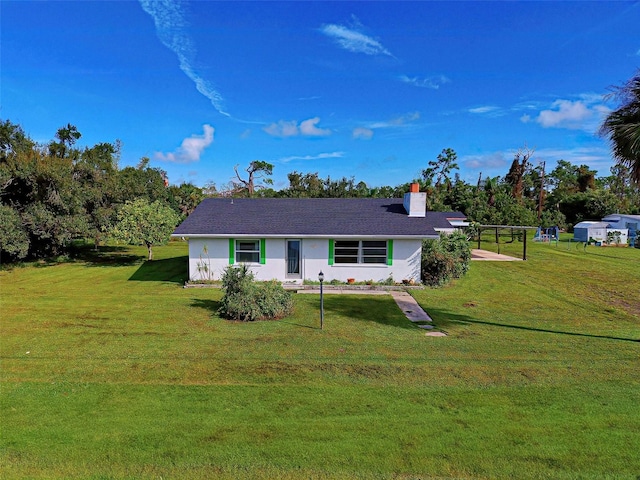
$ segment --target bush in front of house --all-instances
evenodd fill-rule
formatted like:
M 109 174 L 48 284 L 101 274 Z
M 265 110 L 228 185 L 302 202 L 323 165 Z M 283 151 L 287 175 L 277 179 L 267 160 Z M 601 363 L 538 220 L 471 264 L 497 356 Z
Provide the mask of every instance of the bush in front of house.
M 423 243 L 421 265 L 421 276 L 424 284 L 435 287 L 444 285 L 448 283 L 453 279 L 462 277 L 468 270 L 471 257 L 471 249 L 466 235 L 460 232 L 456 232 L 449 234 L 441 234 L 440 240 L 424 240 Z
M 244 321 L 250 321 L 282 318 L 293 311 L 293 303 L 291 293 L 286 291 L 278 281 L 261 282 L 255 282 L 253 272 L 245 265 L 227 267 L 222 277 L 222 287 L 225 292 L 218 313 L 228 319 Z

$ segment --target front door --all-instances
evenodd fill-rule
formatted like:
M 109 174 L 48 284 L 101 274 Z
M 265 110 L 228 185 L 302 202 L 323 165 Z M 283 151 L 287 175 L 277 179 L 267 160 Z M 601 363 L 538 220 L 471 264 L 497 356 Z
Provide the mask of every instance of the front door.
M 297 279 L 302 279 L 301 264 L 300 260 L 301 258 L 301 240 L 286 240 L 286 278 Z

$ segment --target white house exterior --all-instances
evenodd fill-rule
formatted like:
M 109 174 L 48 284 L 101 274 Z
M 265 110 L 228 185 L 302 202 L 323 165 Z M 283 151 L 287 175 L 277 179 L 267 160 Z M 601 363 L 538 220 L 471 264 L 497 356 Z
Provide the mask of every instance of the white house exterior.
M 245 263 L 250 266 L 257 280 L 269 280 L 276 279 L 283 282 L 302 283 L 304 279 L 316 280 L 321 270 L 325 275 L 326 281 L 336 280 L 346 282 L 350 277 L 361 281 L 371 280 L 381 282 L 391 277 L 396 281 L 407 280 L 420 281 L 420 260 L 422 239 L 371 239 L 376 242 L 383 242 L 386 246 L 387 252 L 384 263 L 359 264 L 349 263 L 336 263 L 335 258 L 336 242 L 342 241 L 325 238 L 254 238 L 236 239 L 203 237 L 197 238 L 189 237 L 189 279 L 194 280 L 212 280 L 220 278 L 226 267 L 236 264 Z M 251 242 L 255 243 L 263 257 L 258 257 L 258 261 L 241 261 L 236 257 L 244 251 L 236 250 L 232 255 L 231 251 Z M 330 250 L 333 242 L 334 260 L 330 261 Z M 389 260 L 389 243 L 393 250 Z
M 640 226 L 640 215 L 615 214 L 611 214 L 603 218 L 602 221 L 608 223 L 611 228 L 620 228 L 632 230 L 637 231 Z
M 221 198 L 205 199 L 187 219 L 175 229 L 173 237 L 186 239 L 189 243 L 189 277 L 191 281 L 219 279 L 229 265 L 248 264 L 258 280 L 278 280 L 283 282 L 302 283 L 305 279 L 316 280 L 320 271 L 324 273 L 326 281 L 335 280 L 345 282 L 352 278 L 358 281 L 382 282 L 390 277 L 395 281 L 420 281 L 420 263 L 422 240 L 426 238 L 439 238 L 438 230 L 452 229 L 449 219 L 464 220 L 463 214 L 452 212 L 426 212 L 426 194 L 415 191 L 400 199 L 237 199 Z
M 582 241 L 580 242 L 594 241 L 603 243 L 607 243 L 609 240 L 609 234 L 615 235 L 614 243 L 626 244 L 628 241 L 628 229 L 625 228 L 611 227 L 609 223 L 604 221 L 600 222 L 592 221 L 584 221 L 574 225 L 574 241 Z

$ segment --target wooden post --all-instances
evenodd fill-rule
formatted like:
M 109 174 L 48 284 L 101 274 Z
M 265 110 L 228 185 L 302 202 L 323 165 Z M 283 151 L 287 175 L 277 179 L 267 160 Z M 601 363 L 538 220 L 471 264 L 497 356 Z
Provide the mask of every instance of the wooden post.
M 526 255 L 527 241 L 527 233 L 526 229 L 523 229 L 523 260 L 525 260 L 527 259 Z

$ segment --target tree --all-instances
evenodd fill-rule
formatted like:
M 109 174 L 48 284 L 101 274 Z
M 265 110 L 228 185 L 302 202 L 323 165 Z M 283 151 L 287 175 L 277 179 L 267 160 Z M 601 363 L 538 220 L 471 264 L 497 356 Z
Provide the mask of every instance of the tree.
M 633 77 L 622 86 L 614 87 L 612 96 L 622 104 L 608 114 L 601 127 L 600 133 L 608 138 L 611 144 L 614 157 L 627 165 L 630 169 L 630 177 L 635 183 L 640 185 L 640 68 Z
M 496 196 L 498 189 L 498 177 L 493 178 L 491 177 L 487 177 L 484 182 L 484 190 L 487 196 L 487 203 L 489 207 L 494 207 L 496 202 Z
M 613 193 L 602 189 L 597 190 L 589 190 L 585 192 L 578 192 L 568 196 L 560 202 L 559 209 L 565 216 L 568 224 L 574 225 L 583 220 L 594 220 L 601 219 L 605 216 L 613 212 L 617 211 L 618 200 Z
M 152 246 L 166 243 L 179 221 L 179 216 L 173 209 L 161 202 L 157 201 L 150 203 L 145 198 L 140 198 L 134 201 L 129 201 L 119 209 L 117 216 L 117 222 L 110 232 L 114 239 L 133 244 L 144 244 L 148 250 L 148 261 L 153 259 Z
M 0 123 L 0 163 L 6 161 L 9 156 L 17 153 L 18 152 L 25 152 L 30 150 L 36 145 L 25 133 L 20 125 L 13 124 L 11 121 L 7 120 Z
M 297 171 L 293 171 L 287 175 L 289 182 L 289 186 L 283 193 L 288 197 L 297 197 L 319 198 L 324 196 L 324 184 L 323 180 L 319 178 L 319 172 L 303 174 Z
M 264 186 L 273 184 L 273 180 L 267 177 L 273 174 L 273 165 L 265 161 L 256 160 L 251 162 L 246 170 L 248 174 L 248 178 L 246 180 L 240 177 L 237 164 L 234 168 L 238 182 L 233 181 L 234 189 L 234 194 L 242 191 L 246 191 L 248 197 L 252 197 L 256 189 L 260 188 L 264 188 Z M 257 180 L 261 180 L 263 184 L 256 184 Z
M 505 181 L 512 187 L 512 195 L 517 201 L 522 201 L 525 188 L 524 178 L 531 168 L 530 160 L 533 155 L 534 151 L 529 149 L 525 146 L 524 148 L 518 150 L 514 157 L 512 164 L 508 173 L 505 177 Z
M 108 226 L 115 220 L 114 193 L 117 189 L 117 169 L 120 149 L 120 145 L 117 140 L 115 144 L 107 143 L 100 143 L 90 148 L 85 148 L 78 159 L 74 164 L 73 178 L 81 185 L 80 194 L 89 222 L 90 233 L 94 239 L 94 246 L 97 251 L 101 238 Z
M 114 203 L 123 204 L 127 201 L 132 201 L 138 198 L 144 198 L 151 203 L 157 200 L 164 202 L 169 198 L 168 190 L 165 184 L 166 173 L 162 169 L 148 167 L 148 158 L 143 157 L 137 167 L 127 167 L 118 171 L 116 182 L 117 187 L 114 193 Z
M 0 204 L 0 254 L 6 254 L 15 259 L 21 259 L 27 256 L 29 248 L 29 241 L 27 233 L 23 228 L 20 216 L 12 207 Z
M 451 180 L 449 176 L 452 171 L 459 169 L 456 152 L 452 148 L 447 148 L 442 150 L 435 161 L 429 161 L 429 167 L 421 172 L 426 183 L 431 183 L 435 177 L 435 187 L 438 188 L 444 184 L 448 187 L 451 185 Z
M 70 158 L 51 157 L 45 149 L 35 147 L 29 150 L 20 150 L 10 153 L 0 164 L 0 177 L 3 181 L 0 196 L 2 203 L 14 209 L 20 216 L 22 224 L 29 238 L 29 255 L 37 257 L 41 257 L 61 254 L 72 239 L 84 237 L 88 232 L 88 222 L 82 200 L 82 186 L 74 178 L 74 166 Z
M 204 196 L 202 189 L 189 183 L 183 183 L 179 186 L 169 186 L 169 194 L 172 202 L 180 215 L 184 218 L 191 214 L 202 200 L 203 200 Z
M 76 156 L 77 152 L 71 148 L 82 135 L 75 126 L 69 123 L 66 127 L 61 127 L 55 135 L 59 142 L 52 141 L 49 145 L 49 154 L 53 157 L 64 158 L 68 156 Z

